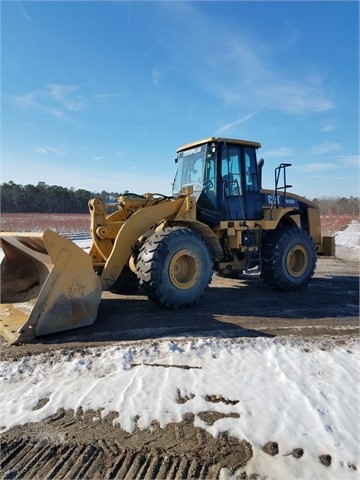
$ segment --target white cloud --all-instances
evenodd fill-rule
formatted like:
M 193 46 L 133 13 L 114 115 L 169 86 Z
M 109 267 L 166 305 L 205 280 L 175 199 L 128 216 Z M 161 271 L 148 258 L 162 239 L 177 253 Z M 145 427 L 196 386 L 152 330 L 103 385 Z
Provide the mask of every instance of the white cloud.
M 279 77 L 275 84 L 265 83 L 254 93 L 264 106 L 292 114 L 306 114 L 327 111 L 333 109 L 335 105 L 322 90 L 322 88 L 308 85 L 306 79 L 302 82 L 295 82 L 284 77 Z
M 349 165 L 360 166 L 360 155 L 349 155 L 347 156 L 341 156 L 337 157 L 340 161 Z
M 37 94 L 35 92 L 31 92 L 23 95 L 11 95 L 11 94 L 7 96 L 13 104 L 17 107 L 22 110 L 37 108 L 38 106 L 36 99 Z
M 302 33 L 298 26 L 291 25 L 287 23 L 286 26 L 285 31 L 282 37 L 279 47 L 284 50 L 287 50 L 294 46 L 297 46 L 302 37 Z
M 42 155 L 43 154 L 47 154 L 48 152 L 46 148 L 42 147 L 37 147 L 36 149 L 35 147 L 35 152 Z
M 69 86 L 57 84 L 51 84 L 46 86 L 43 90 L 38 90 L 26 93 L 22 95 L 9 94 L 5 95 L 5 98 L 9 99 L 11 103 L 21 110 L 25 111 L 32 110 L 58 118 L 67 118 L 68 114 L 82 110 L 87 105 L 87 101 L 83 96 L 79 94 L 80 87 L 76 86 Z
M 273 150 L 263 152 L 263 156 L 267 158 L 275 158 L 286 157 L 295 155 L 296 152 L 292 149 L 287 147 L 280 147 L 280 148 Z
M 329 121 L 324 122 L 321 129 L 324 133 L 336 130 L 337 126 L 336 121 L 332 120 L 327 120 Z
M 339 151 L 342 149 L 341 145 L 337 142 L 333 141 L 329 141 L 318 145 L 313 146 L 311 150 L 313 154 L 320 155 L 327 154 Z
M 309 163 L 301 165 L 297 165 L 296 169 L 299 171 L 306 173 L 310 173 L 314 172 L 325 171 L 338 168 L 335 164 L 329 163 L 319 163 L 313 162 L 315 163 Z
M 62 147 L 58 147 L 46 146 L 44 147 L 39 147 L 35 148 L 35 152 L 41 155 L 50 154 L 64 155 L 66 153 L 64 149 Z
M 216 130 L 216 135 L 222 134 L 231 130 L 238 125 L 246 122 L 250 119 L 252 118 L 260 112 L 256 111 L 242 117 L 230 123 L 224 125 Z
M 21 14 L 27 21 L 31 21 L 31 17 L 29 16 L 27 12 L 23 6 L 21 1 L 16 1 L 16 3 L 17 7 Z
M 69 111 L 78 111 L 82 109 L 86 104 L 86 100 L 78 94 L 79 88 L 78 86 L 69 86 L 58 84 L 51 84 L 47 87 L 50 94 L 50 98 L 59 105 L 61 109 Z
M 152 71 L 152 80 L 153 84 L 155 87 L 158 86 L 159 83 L 163 76 L 163 74 L 159 69 L 155 67 Z
M 162 8 L 172 9 L 177 26 L 160 38 L 167 38 L 168 42 L 161 45 L 170 52 L 173 66 L 181 77 L 187 77 L 205 91 L 224 102 L 225 106 L 240 106 L 244 108 L 256 105 L 262 108 L 267 108 L 291 114 L 307 114 L 327 111 L 334 108 L 335 104 L 325 89 L 321 75 L 311 69 L 304 68 L 303 73 L 294 77 L 288 70 L 275 65 L 272 61 L 273 52 L 256 37 L 244 29 L 235 31 L 214 21 L 197 7 L 195 2 L 163 2 Z M 292 40 L 295 44 L 299 35 L 295 35 Z M 170 19 L 170 24 L 166 25 L 167 30 L 173 26 Z M 204 49 L 208 52 L 204 56 Z

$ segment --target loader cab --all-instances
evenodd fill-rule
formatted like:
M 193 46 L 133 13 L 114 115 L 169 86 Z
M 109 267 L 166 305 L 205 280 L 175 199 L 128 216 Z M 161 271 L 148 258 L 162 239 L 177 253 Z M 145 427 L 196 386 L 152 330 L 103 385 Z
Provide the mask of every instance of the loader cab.
M 261 145 L 257 143 L 239 140 L 221 139 L 210 138 L 206 140 L 178 148 L 177 169 L 173 186 L 173 195 L 176 196 L 181 193 L 181 188 L 186 185 L 192 184 L 197 202 L 197 219 L 213 227 L 223 220 L 254 220 L 261 219 L 263 215 L 260 192 L 260 183 L 258 167 L 256 159 L 256 151 Z

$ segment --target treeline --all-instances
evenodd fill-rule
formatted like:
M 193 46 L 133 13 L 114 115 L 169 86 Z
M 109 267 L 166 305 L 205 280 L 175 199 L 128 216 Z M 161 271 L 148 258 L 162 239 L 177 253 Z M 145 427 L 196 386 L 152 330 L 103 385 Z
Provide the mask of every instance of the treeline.
M 112 203 L 122 194 L 118 192 L 93 192 L 82 189 L 67 188 L 55 185 L 51 186 L 47 185 L 43 182 L 39 182 L 36 186 L 32 185 L 19 185 L 11 181 L 0 185 L 1 205 L 1 213 L 88 213 L 88 202 L 91 198 L 98 197 L 102 197 L 105 202 Z M 322 215 L 359 215 L 359 197 L 349 197 L 351 198 L 339 197 L 323 197 L 311 199 L 318 204 Z
M 36 186 L 32 185 L 19 185 L 11 181 L 7 183 L 3 183 L 0 187 L 1 203 L 1 213 L 88 213 L 88 202 L 91 198 L 98 197 L 102 197 L 105 202 L 114 202 L 120 194 L 116 192 L 93 192 L 82 189 L 70 189 L 55 185 L 51 186 L 47 185 L 43 182 L 39 182 Z
M 350 196 L 350 198 L 340 197 L 328 197 L 314 198 L 313 201 L 319 205 L 321 214 L 324 215 L 350 215 L 354 216 L 359 215 L 359 198 Z

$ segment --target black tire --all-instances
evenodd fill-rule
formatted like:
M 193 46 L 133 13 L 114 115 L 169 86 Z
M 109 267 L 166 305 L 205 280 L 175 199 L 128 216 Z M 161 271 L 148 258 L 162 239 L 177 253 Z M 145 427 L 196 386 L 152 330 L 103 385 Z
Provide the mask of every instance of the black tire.
M 315 270 L 317 257 L 315 245 L 311 237 L 305 230 L 298 228 L 281 228 L 269 234 L 262 249 L 262 258 L 261 277 L 264 282 L 275 290 L 282 291 L 294 291 L 302 289 L 310 282 Z
M 201 236 L 190 228 L 179 227 L 167 228 L 152 235 L 143 245 L 138 255 L 137 262 L 137 275 L 140 280 L 140 285 L 143 291 L 151 301 L 165 308 L 176 309 L 190 306 L 197 303 L 203 295 L 211 281 L 212 276 L 213 262 L 207 246 Z
M 129 267 L 125 266 L 121 274 L 116 281 L 111 287 L 109 291 L 115 294 L 134 294 L 138 292 L 139 288 L 139 280 L 136 275 Z

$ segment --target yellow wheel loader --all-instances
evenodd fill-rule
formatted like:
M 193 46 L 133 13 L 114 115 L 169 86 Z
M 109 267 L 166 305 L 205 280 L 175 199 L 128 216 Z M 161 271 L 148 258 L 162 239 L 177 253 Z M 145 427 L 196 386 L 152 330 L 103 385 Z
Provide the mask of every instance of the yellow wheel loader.
M 288 192 L 286 173 L 289 164 L 281 164 L 275 171 L 275 188 L 267 191 L 261 187 L 263 160 L 257 161 L 257 151 L 261 145 L 256 142 L 212 137 L 180 147 L 177 151 L 176 170 L 171 196 L 147 193 L 140 195 L 130 193 L 119 197 L 115 211 L 108 213 L 108 206 L 99 197 L 89 201 L 92 246 L 88 254 L 74 243 L 49 230 L 41 234 L 25 233 L 0 233 L 4 257 L 1 266 L 1 293 L 0 334 L 11 343 L 22 343 L 46 334 L 89 325 L 95 321 L 102 291 L 126 293 L 139 288 L 153 302 L 165 308 L 174 309 L 190 306 L 198 302 L 210 284 L 214 272 L 224 276 L 236 276 L 243 272 L 258 271 L 265 284 L 279 291 L 299 290 L 308 284 L 315 271 L 317 254 L 334 255 L 334 242 L 322 240 L 319 208 L 315 203 Z

